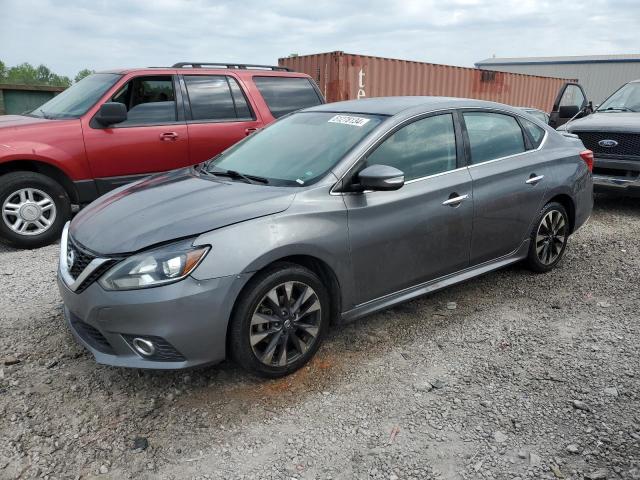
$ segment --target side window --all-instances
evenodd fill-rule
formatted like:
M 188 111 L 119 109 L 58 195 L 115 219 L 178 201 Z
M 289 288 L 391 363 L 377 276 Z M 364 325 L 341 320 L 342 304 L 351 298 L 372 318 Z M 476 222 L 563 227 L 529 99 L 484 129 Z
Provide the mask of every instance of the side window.
M 522 124 L 529 134 L 531 138 L 533 149 L 538 148 L 542 142 L 545 134 L 545 130 L 539 126 L 530 121 L 525 119 L 521 119 Z
M 384 141 L 367 159 L 366 166 L 380 164 L 392 166 L 404 172 L 406 181 L 451 170 L 456 168 L 456 141 L 452 114 L 444 114 L 421 119 L 401 128 Z
M 486 112 L 465 112 L 463 115 L 469 139 L 471 152 L 471 163 L 475 164 L 499 158 L 524 152 L 525 146 L 523 132 L 515 118 L 509 115 Z
M 237 116 L 234 101 L 228 81 L 226 76 L 220 75 L 213 76 L 187 75 L 184 78 L 189 98 L 193 120 L 237 120 Z
M 158 124 L 176 121 L 176 104 L 172 76 L 147 76 L 134 78 L 126 84 L 112 97 L 111 101 L 122 103 L 127 107 L 128 117 L 126 121 L 117 126 L 129 126 L 145 124 Z
M 581 108 L 584 104 L 586 100 L 582 91 L 577 85 L 569 84 L 566 88 L 560 101 L 559 107 L 568 106 L 575 106 Z
M 258 77 L 253 78 L 254 82 L 274 117 L 279 118 L 291 112 L 301 109 L 321 104 L 322 102 L 315 89 L 309 79 L 305 78 L 279 77 Z

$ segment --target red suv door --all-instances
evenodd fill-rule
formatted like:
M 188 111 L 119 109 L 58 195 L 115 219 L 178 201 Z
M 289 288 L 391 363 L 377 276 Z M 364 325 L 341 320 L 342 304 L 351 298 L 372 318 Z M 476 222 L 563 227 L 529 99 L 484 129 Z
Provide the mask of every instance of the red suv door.
M 82 126 L 88 160 L 100 193 L 133 180 L 132 176 L 169 170 L 189 165 L 188 129 L 185 122 L 180 91 L 177 87 L 177 76 L 165 75 L 145 75 L 132 78 L 122 85 L 108 101 L 126 104 L 128 115 L 127 121 L 105 128 L 93 120 L 89 120 Z
M 185 100 L 185 113 L 189 137 L 189 156 L 192 164 L 198 163 L 211 158 L 245 137 L 262 126 L 262 120 L 246 94 L 235 77 L 231 75 L 197 74 L 181 75 L 181 83 Z

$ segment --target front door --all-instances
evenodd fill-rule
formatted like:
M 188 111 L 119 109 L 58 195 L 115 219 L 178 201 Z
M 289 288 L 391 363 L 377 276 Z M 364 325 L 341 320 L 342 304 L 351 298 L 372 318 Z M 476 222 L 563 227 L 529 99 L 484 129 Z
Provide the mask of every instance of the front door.
M 549 126 L 556 128 L 566 123 L 574 117 L 578 118 L 588 112 L 583 112 L 579 114 L 588 103 L 586 95 L 581 85 L 574 83 L 565 83 L 558 93 L 551 112 L 550 113 Z
M 213 157 L 240 140 L 257 130 L 262 124 L 250 102 L 236 79 L 229 75 L 193 75 L 183 75 L 185 95 L 188 100 L 186 104 L 186 113 L 189 135 L 189 155 L 192 163 L 199 163 Z
M 471 251 L 471 266 L 505 256 L 515 251 L 528 236 L 535 217 L 541 208 L 543 199 L 552 169 L 552 163 L 539 148 L 544 141 L 546 132 L 542 128 L 530 121 L 503 113 L 484 111 L 466 111 L 463 115 L 470 155 L 469 170 L 473 181 L 474 203 L 473 232 Z
M 105 128 L 92 120 L 83 126 L 83 132 L 89 164 L 101 193 L 120 184 L 125 183 L 139 175 L 169 170 L 189 165 L 188 138 L 187 127 L 183 117 L 179 112 L 182 108 L 181 102 L 176 101 L 176 93 L 174 78 L 170 75 L 135 77 L 122 86 L 109 101 L 124 103 L 128 111 L 127 121 Z
M 358 170 L 374 164 L 390 165 L 404 171 L 406 184 L 397 191 L 366 192 L 359 194 L 346 194 L 344 198 L 347 207 L 350 244 L 355 280 L 358 286 L 358 303 L 363 303 L 411 286 L 466 268 L 468 264 L 473 210 L 471 179 L 467 167 L 460 168 L 458 160 L 462 155 L 461 142 L 456 143 L 456 126 L 452 113 L 428 116 L 404 126 L 391 135 L 370 154 Z

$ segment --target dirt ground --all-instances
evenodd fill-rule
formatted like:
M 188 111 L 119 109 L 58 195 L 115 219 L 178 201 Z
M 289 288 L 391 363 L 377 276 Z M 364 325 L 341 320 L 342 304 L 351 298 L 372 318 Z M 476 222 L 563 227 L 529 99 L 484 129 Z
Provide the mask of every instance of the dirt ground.
M 0 478 L 270 479 L 548 479 L 640 479 L 640 200 L 599 197 L 591 221 L 571 238 L 565 259 L 554 272 L 538 276 L 517 265 L 332 330 L 326 343 L 310 366 L 289 377 L 274 381 L 255 379 L 229 363 L 209 368 L 179 372 L 136 371 L 99 366 L 65 329 L 55 279 L 58 245 L 27 252 L 0 246 Z

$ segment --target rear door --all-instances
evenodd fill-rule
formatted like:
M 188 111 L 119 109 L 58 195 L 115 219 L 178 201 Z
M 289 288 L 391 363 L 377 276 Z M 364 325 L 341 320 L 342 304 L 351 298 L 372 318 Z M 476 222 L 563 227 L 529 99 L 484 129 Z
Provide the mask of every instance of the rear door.
M 185 115 L 188 127 L 189 137 L 189 157 L 192 164 L 208 160 L 261 127 L 263 123 L 237 79 L 231 75 L 193 75 L 182 75 L 180 80 L 185 98 Z
M 132 78 L 120 87 L 108 101 L 123 103 L 127 108 L 129 117 L 126 121 L 106 128 L 92 120 L 82 126 L 88 160 L 99 189 L 100 193 L 128 182 L 140 175 L 169 170 L 189 165 L 188 138 L 187 128 L 182 110 L 180 93 L 176 87 L 176 76 L 166 75 L 146 75 Z
M 549 126 L 556 128 L 566 123 L 579 113 L 588 103 L 586 95 L 581 85 L 576 83 L 565 83 L 561 88 L 556 98 L 551 113 L 550 111 Z
M 439 277 L 466 268 L 469 260 L 473 207 L 471 178 L 467 168 L 459 164 L 462 154 L 462 142 L 456 139 L 456 133 L 459 129 L 453 114 L 449 112 L 418 119 L 397 130 L 389 136 L 369 155 L 358 170 L 374 164 L 383 164 L 398 168 L 405 173 L 405 185 L 397 191 L 366 192 L 359 194 L 345 194 L 344 198 L 348 211 L 348 225 L 354 276 L 359 289 L 358 303 L 362 303 Z
M 505 256 L 515 251 L 528 236 L 534 218 L 542 206 L 543 197 L 550 179 L 553 163 L 542 149 L 546 134 L 545 130 L 526 119 L 502 111 L 468 110 L 461 113 L 469 160 L 469 171 L 473 180 L 474 209 L 471 248 L 471 266 L 476 265 Z

